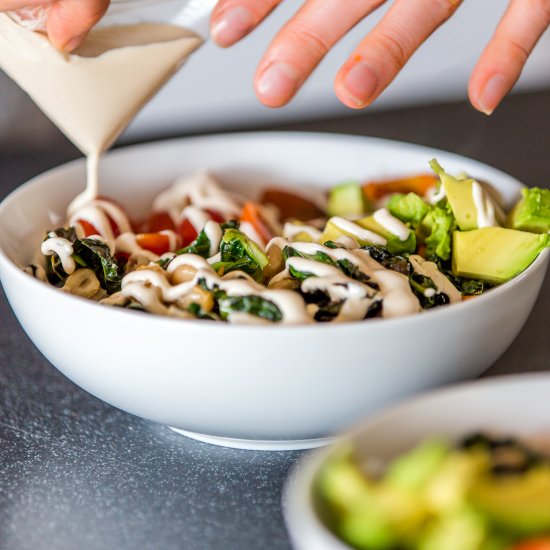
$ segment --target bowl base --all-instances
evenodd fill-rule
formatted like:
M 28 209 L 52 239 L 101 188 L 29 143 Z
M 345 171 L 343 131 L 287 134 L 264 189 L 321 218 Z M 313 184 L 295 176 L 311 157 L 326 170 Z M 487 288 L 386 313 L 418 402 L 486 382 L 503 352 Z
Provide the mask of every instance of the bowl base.
M 332 437 L 295 440 L 265 440 L 243 439 L 214 436 L 187 431 L 172 427 L 168 428 L 179 434 L 204 443 L 231 448 L 247 450 L 274 451 L 286 451 L 312 449 L 332 444 L 338 438 Z

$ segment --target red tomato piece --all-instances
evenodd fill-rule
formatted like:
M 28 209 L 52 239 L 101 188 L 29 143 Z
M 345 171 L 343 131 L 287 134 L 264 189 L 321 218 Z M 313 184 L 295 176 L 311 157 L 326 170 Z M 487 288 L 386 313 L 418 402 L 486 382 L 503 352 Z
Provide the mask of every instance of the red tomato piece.
M 182 240 L 182 245 L 183 247 L 187 246 L 193 242 L 197 238 L 198 234 L 194 227 L 188 219 L 183 219 L 178 226 L 177 233 L 181 236 Z
M 136 235 L 136 243 L 142 248 L 150 251 L 160 256 L 165 253 L 170 251 L 170 238 L 166 235 L 156 232 L 158 233 L 141 233 Z
M 224 217 L 218 212 L 213 210 L 207 209 L 206 211 L 209 215 L 212 221 L 216 222 L 217 223 L 222 223 L 226 221 Z
M 171 217 L 168 212 L 164 211 L 160 211 L 158 212 L 152 212 L 145 223 L 146 228 L 143 232 L 158 232 L 164 230 L 170 230 L 175 231 L 176 227 Z
M 528 540 L 518 543 L 508 550 L 550 550 L 550 538 L 537 538 Z
M 85 220 L 80 219 L 76 221 L 82 228 L 84 232 L 84 237 L 88 237 L 92 235 L 98 235 L 100 234 L 98 230 L 96 229 L 94 225 Z

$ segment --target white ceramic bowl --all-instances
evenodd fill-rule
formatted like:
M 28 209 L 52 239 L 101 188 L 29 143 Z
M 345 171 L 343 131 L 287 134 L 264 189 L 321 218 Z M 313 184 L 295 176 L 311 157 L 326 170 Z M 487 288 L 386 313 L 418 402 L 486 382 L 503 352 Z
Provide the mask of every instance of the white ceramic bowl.
M 0 206 L 0 275 L 12 307 L 33 342 L 52 364 L 78 385 L 112 405 L 211 442 L 254 448 L 300 448 L 313 446 L 360 417 L 409 394 L 438 385 L 474 377 L 490 366 L 506 349 L 522 327 L 538 295 L 548 260 L 547 252 L 515 280 L 476 299 L 413 317 L 335 325 L 277 327 L 231 326 L 200 321 L 184 321 L 111 308 L 59 292 L 23 273 L 19 267 L 29 262 L 46 229 L 63 222 L 66 205 L 84 187 L 85 165 L 79 160 L 43 174 L 12 193 Z M 122 202 L 135 215 L 144 215 L 154 195 L 181 174 L 207 168 L 229 185 L 254 192 L 264 185 L 327 187 L 352 178 L 361 180 L 406 175 L 428 170 L 428 161 L 434 156 L 451 172 L 466 171 L 497 186 L 508 204 L 519 198 L 520 183 L 502 172 L 466 158 L 430 149 L 377 139 L 333 135 L 278 133 L 252 133 L 192 138 L 136 146 L 109 153 L 101 164 L 102 193 Z
M 373 417 L 347 435 L 338 445 L 352 441 L 358 450 L 359 456 L 388 460 L 410 449 L 428 437 L 439 436 L 454 440 L 479 431 L 487 431 L 525 438 L 531 436 L 550 435 L 550 374 L 531 374 L 492 378 L 433 392 L 406 402 Z M 350 546 L 339 539 L 322 523 L 315 510 L 312 497 L 314 480 L 327 456 L 337 450 L 335 446 L 311 454 L 296 467 L 289 477 L 285 486 L 283 501 L 285 519 L 295 550 L 351 550 Z

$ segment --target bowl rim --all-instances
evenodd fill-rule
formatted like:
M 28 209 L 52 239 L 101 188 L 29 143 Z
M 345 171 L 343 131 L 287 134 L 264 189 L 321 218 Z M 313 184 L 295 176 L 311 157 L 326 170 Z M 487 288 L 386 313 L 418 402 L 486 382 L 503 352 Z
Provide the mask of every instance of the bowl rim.
M 336 323 L 242 325 L 227 323 L 207 323 L 200 319 L 181 319 L 158 315 L 140 316 L 159 325 L 178 323 L 184 326 L 207 327 L 211 330 L 240 331 L 244 329 L 246 333 L 262 332 L 275 330 L 279 333 L 293 332 L 308 333 L 312 331 L 327 330 L 333 332 L 348 331 L 353 327 L 373 327 L 386 326 L 406 329 L 410 323 L 418 323 L 438 316 L 442 322 L 454 311 L 461 311 L 467 308 L 473 309 L 492 300 L 498 300 L 501 295 L 510 291 L 543 266 L 550 255 L 550 249 L 546 247 L 525 270 L 512 279 L 493 288 L 471 300 L 423 311 L 419 313 L 390 319 L 376 318 L 363 321 L 351 321 Z M 526 187 L 519 180 L 485 163 L 454 153 L 431 147 L 390 139 L 339 133 L 276 131 L 251 131 L 245 132 L 225 133 L 166 139 L 162 139 L 121 147 L 106 153 L 104 158 L 111 158 L 142 151 L 160 146 L 174 146 L 178 144 L 207 142 L 230 139 L 244 139 L 252 137 L 265 140 L 278 139 L 301 138 L 329 141 L 333 139 L 346 139 L 389 147 L 393 146 L 402 147 L 419 152 L 429 150 L 434 154 L 441 153 L 458 161 L 466 159 L 469 163 L 495 172 L 519 189 Z M 74 300 L 79 300 L 82 307 L 95 309 L 86 311 L 95 311 L 100 304 L 88 299 L 66 293 L 31 276 L 9 258 L 3 249 L 0 237 L 0 266 L 24 284 L 37 285 L 45 292 L 54 292 L 60 301 L 67 300 L 74 304 Z M 50 169 L 35 176 L 12 191 L 0 202 L 0 225 L 4 212 L 26 192 L 42 182 L 44 178 L 84 165 L 85 158 L 79 158 Z M 108 315 L 131 315 L 134 320 L 138 312 L 120 308 L 110 307 L 103 310 L 112 312 Z
M 550 386 L 550 372 L 509 373 L 487 378 L 466 381 L 425 391 L 404 399 L 393 405 L 385 407 L 378 412 L 360 420 L 350 427 L 335 436 L 335 442 L 323 448 L 310 451 L 293 466 L 284 484 L 282 496 L 282 507 L 286 527 L 292 539 L 303 538 L 294 535 L 299 531 L 309 537 L 320 538 L 331 545 L 318 546 L 324 550 L 355 550 L 340 538 L 322 521 L 313 504 L 313 486 L 315 479 L 326 460 L 344 446 L 363 437 L 371 430 L 393 418 L 401 416 L 414 409 L 428 407 L 435 401 L 475 391 L 484 392 L 491 388 L 498 388 L 525 383 L 532 384 L 544 383 Z

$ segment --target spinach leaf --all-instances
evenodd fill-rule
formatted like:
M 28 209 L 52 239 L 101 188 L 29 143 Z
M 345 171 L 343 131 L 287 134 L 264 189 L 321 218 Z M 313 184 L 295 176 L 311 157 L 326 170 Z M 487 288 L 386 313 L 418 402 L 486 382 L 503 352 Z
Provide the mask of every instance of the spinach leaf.
M 47 233 L 44 239 L 45 240 L 53 236 L 64 238 L 68 240 L 72 243 L 77 239 L 75 228 L 71 226 L 67 228 L 61 227 Z
M 317 322 L 329 322 L 333 320 L 338 314 L 343 304 L 342 300 L 338 302 L 327 300 L 317 305 L 319 308 L 316 312 L 313 319 Z
M 115 259 L 111 254 L 108 246 L 101 241 L 95 239 L 86 238 L 82 239 L 77 239 L 73 244 L 73 248 L 74 252 L 73 257 L 78 265 L 91 269 L 95 274 L 103 288 L 110 294 L 119 291 L 121 287 L 122 272 L 118 264 Z
M 240 222 L 237 220 L 228 220 L 219 225 L 222 229 L 224 231 L 228 229 L 236 229 L 238 230 L 240 226 Z
M 268 263 L 268 258 L 258 245 L 243 233 L 236 229 L 231 228 L 225 230 L 220 246 L 220 250 L 221 260 L 211 266 L 219 273 L 227 273 L 231 271 L 240 270 L 252 276 L 256 281 L 261 282 L 263 279 L 263 269 Z
M 444 293 L 437 293 L 437 287 L 431 278 L 420 274 L 413 271 L 409 277 L 409 281 L 411 288 L 420 301 L 422 308 L 427 309 L 443 305 L 450 303 L 449 297 Z M 427 290 L 434 292 L 430 292 L 426 293 Z
M 209 239 L 206 233 L 203 229 L 198 235 L 196 239 L 186 247 L 180 249 L 175 252 L 176 255 L 189 254 L 195 254 L 206 258 L 210 257 L 210 248 L 211 244 Z
M 315 276 L 313 273 L 309 272 L 305 272 L 299 271 L 292 266 L 290 265 L 288 266 L 290 275 L 295 279 L 302 281 L 310 277 Z
M 368 285 L 369 286 L 374 289 L 379 290 L 379 286 L 375 283 L 370 280 L 370 276 L 362 272 L 357 265 L 353 263 L 349 260 L 344 258 L 344 259 L 337 260 L 336 265 L 344 274 L 353 279 Z
M 200 304 L 196 303 L 191 303 L 187 309 L 188 312 L 192 314 L 196 317 L 200 319 L 211 320 L 220 320 L 219 316 L 212 312 L 207 312 L 203 310 Z
M 315 254 L 308 254 L 300 252 L 294 248 L 286 245 L 283 249 L 283 257 L 285 261 L 291 257 L 298 257 L 312 260 L 327 264 L 336 267 L 336 263 L 329 255 L 324 252 L 320 251 L 315 252 Z
M 45 257 L 45 270 L 47 279 L 50 284 L 58 287 L 62 287 L 67 279 L 68 275 L 63 269 L 60 258 L 56 253 Z M 77 239 L 77 236 L 74 227 L 65 228 L 61 227 L 47 233 L 43 240 L 45 241 L 52 237 L 60 237 L 66 239 L 72 243 Z
M 371 257 L 378 262 L 384 267 L 405 275 L 408 277 L 411 271 L 410 263 L 408 259 L 408 255 L 391 254 L 387 249 L 383 247 L 367 245 L 361 248 L 368 251 Z
M 378 289 L 378 285 L 370 281 L 370 277 L 361 271 L 358 266 L 346 258 L 337 260 L 333 260 L 328 254 L 322 251 L 318 251 L 314 254 L 308 254 L 300 252 L 290 246 L 286 246 L 283 250 L 283 258 L 286 260 L 291 257 L 299 257 L 327 264 L 337 268 L 350 278 L 369 285 L 373 288 Z M 313 273 L 299 272 L 291 266 L 289 266 L 289 272 L 295 279 L 303 280 L 313 275 Z M 326 241 L 332 244 L 332 241 Z
M 282 320 L 282 313 L 278 307 L 274 303 L 256 295 L 234 296 L 228 296 L 226 295 L 218 299 L 218 305 L 221 318 L 225 320 L 231 312 L 242 312 L 257 316 L 270 321 L 277 322 Z

